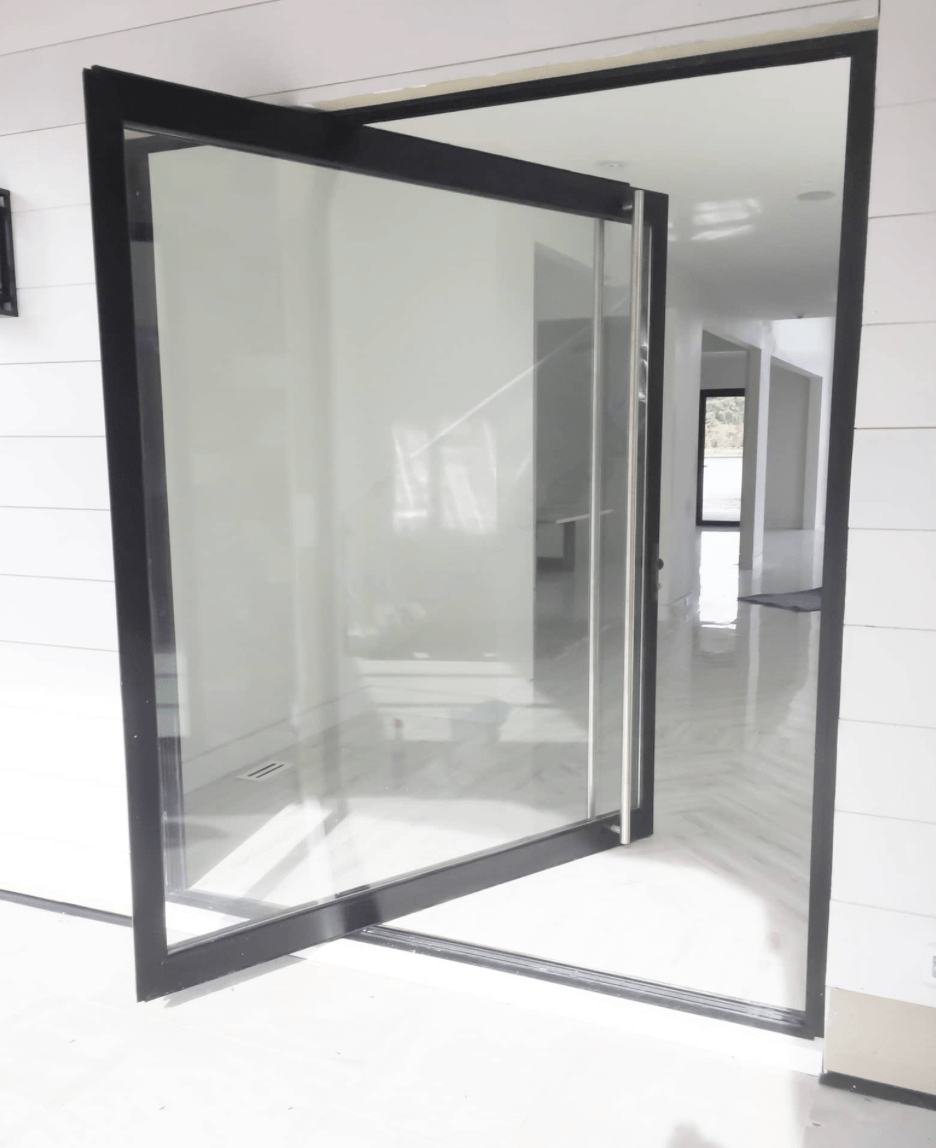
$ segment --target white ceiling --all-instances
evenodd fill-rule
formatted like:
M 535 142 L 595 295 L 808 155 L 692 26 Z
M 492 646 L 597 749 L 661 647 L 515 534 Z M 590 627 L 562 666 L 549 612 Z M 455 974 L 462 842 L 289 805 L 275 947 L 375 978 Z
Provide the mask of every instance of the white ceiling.
M 764 319 L 834 314 L 850 61 L 835 60 L 656 83 L 621 89 L 396 121 L 382 127 L 624 181 L 670 195 L 670 256 L 742 313 Z M 812 190 L 835 191 L 833 199 L 810 202 L 797 201 L 796 194 Z M 624 169 L 609 171 L 598 165 L 605 160 L 624 160 Z

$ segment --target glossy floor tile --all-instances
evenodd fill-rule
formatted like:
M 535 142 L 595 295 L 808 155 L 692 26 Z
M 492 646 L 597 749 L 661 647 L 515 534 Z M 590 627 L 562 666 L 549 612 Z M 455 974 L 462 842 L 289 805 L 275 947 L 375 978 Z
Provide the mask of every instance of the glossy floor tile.
M 564 1148 L 608 1142 L 640 1148 L 928 1148 L 936 1147 L 936 1113 L 826 1090 L 812 1075 L 783 1067 L 783 1047 L 801 1041 L 696 1018 L 682 1018 L 696 1032 L 692 1040 L 674 1039 L 674 1013 L 540 983 L 531 996 L 527 980 L 342 941 L 143 1006 L 133 1003 L 131 930 L 0 903 L 0 1144 L 7 1148 L 137 1148 L 252 1148 L 259 1143 L 284 1148 L 437 1148 Z M 446 979 L 419 979 L 419 964 L 445 967 Z M 665 1040 L 633 1022 L 660 1015 Z M 591 1012 L 568 1005 L 581 998 L 602 1008 Z M 414 976 L 396 975 L 405 959 L 414 963 Z M 354 954 L 367 953 L 371 968 L 355 967 Z M 699 1026 L 706 1028 L 711 1048 L 698 1046 Z

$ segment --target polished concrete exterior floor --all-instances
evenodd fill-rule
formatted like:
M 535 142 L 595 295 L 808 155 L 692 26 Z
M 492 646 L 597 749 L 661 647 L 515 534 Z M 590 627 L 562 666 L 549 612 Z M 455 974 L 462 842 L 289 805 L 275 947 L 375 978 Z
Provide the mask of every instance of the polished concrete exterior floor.
M 133 1001 L 131 930 L 0 902 L 0 1144 L 10 1148 L 318 1148 L 564 1148 L 609 1144 L 653 1148 L 935 1148 L 936 1113 L 822 1088 L 816 1046 L 775 1034 L 465 966 L 342 940 L 145 1006 Z

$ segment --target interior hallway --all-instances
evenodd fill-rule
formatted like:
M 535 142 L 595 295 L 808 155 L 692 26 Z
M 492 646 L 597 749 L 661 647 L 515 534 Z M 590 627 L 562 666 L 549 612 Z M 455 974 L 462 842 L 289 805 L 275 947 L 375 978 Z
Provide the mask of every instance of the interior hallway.
M 679 616 L 660 622 L 659 646 L 655 836 L 650 839 L 574 862 L 414 914 L 392 924 L 412 930 L 580 966 L 790 1008 L 804 1006 L 810 833 L 819 613 L 802 614 L 739 602 L 738 594 L 811 588 L 821 581 L 821 537 L 805 530 L 768 533 L 762 570 L 755 576 L 738 574 L 738 531 L 697 531 L 698 589 Z

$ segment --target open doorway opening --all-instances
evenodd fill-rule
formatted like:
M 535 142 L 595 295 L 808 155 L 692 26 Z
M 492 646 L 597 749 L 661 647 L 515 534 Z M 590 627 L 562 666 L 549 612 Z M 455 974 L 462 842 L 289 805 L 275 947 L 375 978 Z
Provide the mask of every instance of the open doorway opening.
M 654 836 L 629 850 L 614 850 L 405 917 L 372 938 L 496 962 L 504 954 L 615 977 L 638 996 L 651 983 L 667 985 L 673 1000 L 694 992 L 709 996 L 767 1024 L 802 1011 L 806 1005 L 821 596 L 805 602 L 796 596 L 820 588 L 849 73 L 846 60 L 829 60 L 401 119 L 389 127 L 467 146 L 496 150 L 582 171 L 611 169 L 665 186 L 671 197 L 667 312 L 655 725 Z M 552 560 L 569 552 L 554 535 Z
M 701 526 L 720 526 L 740 528 L 742 494 L 744 391 L 706 390 L 701 393 L 700 412 L 699 483 L 697 509 L 697 524 Z
M 740 529 L 743 481 L 745 387 L 747 376 L 747 353 L 706 331 L 703 335 L 700 401 L 696 521 L 699 526 L 720 527 Z

